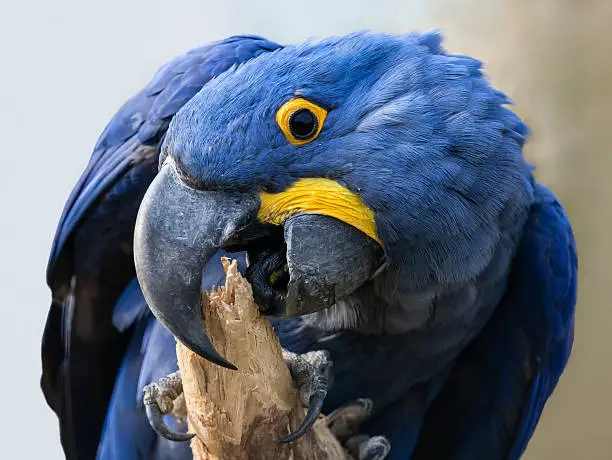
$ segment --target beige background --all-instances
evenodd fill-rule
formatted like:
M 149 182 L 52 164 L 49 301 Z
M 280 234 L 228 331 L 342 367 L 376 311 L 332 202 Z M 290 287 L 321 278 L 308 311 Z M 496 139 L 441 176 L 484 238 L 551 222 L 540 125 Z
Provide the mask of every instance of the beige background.
M 368 2 L 319 0 L 274 2 L 123 0 L 96 2 L 58 0 L 0 1 L 0 155 L 1 251 L 0 255 L 1 311 L 0 439 L 4 458 L 61 458 L 55 417 L 45 405 L 38 387 L 40 369 L 39 344 L 49 299 L 43 275 L 53 232 L 66 197 L 84 167 L 97 136 L 121 103 L 147 82 L 157 67 L 173 56 L 202 43 L 236 33 L 257 33 L 285 43 L 363 29 L 396 32 L 440 28 L 446 33 L 448 49 L 483 59 L 495 85 L 509 94 L 535 133 L 527 149 L 527 156 L 538 165 L 538 177 L 551 186 L 563 200 L 574 223 L 580 252 L 581 276 L 575 350 L 568 369 L 549 405 L 528 451 L 526 459 L 612 459 L 611 398 L 612 311 L 608 306 L 612 244 L 610 236 L 612 186 L 607 181 L 612 162 L 608 149 L 611 127 L 607 116 L 612 103 L 612 2 L 575 0 L 456 0 L 386 1 Z

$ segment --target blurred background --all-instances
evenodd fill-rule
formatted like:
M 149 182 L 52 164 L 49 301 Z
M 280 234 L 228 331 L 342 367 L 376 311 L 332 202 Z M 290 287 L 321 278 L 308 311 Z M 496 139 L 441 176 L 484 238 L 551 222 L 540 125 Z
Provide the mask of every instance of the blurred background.
M 612 166 L 609 150 L 612 127 L 607 117 L 612 105 L 612 2 L 601 0 L 498 0 L 292 1 L 108 0 L 101 2 L 58 0 L 0 1 L 0 116 L 2 175 L 0 182 L 1 215 L 0 236 L 1 330 L 0 431 L 5 458 L 62 458 L 57 425 L 39 390 L 40 340 L 50 298 L 44 273 L 53 234 L 66 198 L 86 164 L 97 137 L 119 106 L 146 83 L 156 69 L 170 58 L 200 44 L 238 33 L 256 33 L 284 43 L 366 29 L 399 33 L 415 30 L 442 29 L 448 50 L 481 58 L 494 85 L 511 96 L 518 112 L 534 131 L 525 154 L 537 167 L 538 178 L 552 188 L 566 206 L 576 232 L 580 256 L 580 280 L 575 349 L 568 368 L 546 409 L 524 459 L 611 459 L 612 309 L 608 306 L 612 281 L 612 240 L 610 236 L 612 188 L 608 179 Z

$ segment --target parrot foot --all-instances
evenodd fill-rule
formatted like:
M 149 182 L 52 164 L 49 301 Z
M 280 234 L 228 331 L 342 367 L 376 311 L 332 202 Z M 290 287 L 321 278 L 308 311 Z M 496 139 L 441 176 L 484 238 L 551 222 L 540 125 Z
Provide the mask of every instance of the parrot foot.
M 181 375 L 179 370 L 150 384 L 145 386 L 143 390 L 143 399 L 147 417 L 151 426 L 156 433 L 169 440 L 178 442 L 187 441 L 193 438 L 194 434 L 190 433 L 182 433 L 171 430 L 163 421 L 163 416 L 171 412 L 176 411 L 178 403 L 177 399 L 182 395 L 183 391 Z
M 383 460 L 389 453 L 391 446 L 389 441 L 383 436 L 375 436 L 371 437 L 365 434 L 358 434 L 360 425 L 369 418 L 373 410 L 373 402 L 369 399 L 359 399 L 333 411 L 328 417 L 328 426 L 337 439 L 344 445 L 352 456 L 357 460 Z
M 321 412 L 328 388 L 332 363 L 326 351 L 314 351 L 301 355 L 283 350 L 283 356 L 288 366 L 294 381 L 297 385 L 301 401 L 308 408 L 306 416 L 296 431 L 282 438 L 280 442 L 284 443 L 292 441 L 304 435 L 312 426 Z M 191 433 L 180 433 L 172 430 L 163 422 L 163 416 L 177 409 L 177 398 L 182 395 L 183 390 L 180 370 L 144 387 L 144 402 L 149 423 L 156 433 L 165 438 L 174 441 L 188 441 L 195 435 Z
M 308 408 L 306 416 L 296 431 L 282 438 L 279 442 L 284 443 L 292 441 L 304 435 L 312 426 L 320 415 L 329 385 L 332 363 L 328 352 L 323 350 L 313 351 L 301 355 L 283 349 L 283 356 L 288 366 L 294 381 L 297 385 L 301 401 Z

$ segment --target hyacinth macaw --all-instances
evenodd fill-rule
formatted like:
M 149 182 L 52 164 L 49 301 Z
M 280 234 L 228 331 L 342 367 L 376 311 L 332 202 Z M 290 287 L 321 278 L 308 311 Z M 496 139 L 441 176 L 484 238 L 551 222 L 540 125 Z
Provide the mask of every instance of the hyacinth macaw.
M 358 458 L 422 459 L 516 459 L 522 454 L 568 359 L 572 347 L 577 269 L 576 248 L 567 216 L 551 191 L 536 183 L 521 151 L 529 129 L 507 107 L 508 97 L 490 87 L 477 60 L 443 51 L 439 34 L 394 35 L 362 33 L 285 47 L 255 36 L 234 37 L 193 50 L 162 67 L 147 86 L 123 106 L 102 133 L 88 165 L 67 202 L 53 244 L 46 277 L 53 296 L 42 345 L 44 395 L 59 418 L 62 444 L 68 458 L 190 458 L 189 445 L 159 437 L 145 416 L 143 387 L 177 370 L 173 335 L 195 352 L 223 366 L 232 367 L 214 348 L 203 331 L 199 302 L 200 290 L 224 282 L 218 256 L 230 252 L 252 284 L 258 306 L 270 318 L 288 357 L 322 349 L 333 365 L 322 412 L 326 413 L 366 400 L 368 409 L 358 432 L 386 440 L 383 450 L 355 452 Z M 182 430 L 171 415 L 164 416 L 168 430 Z

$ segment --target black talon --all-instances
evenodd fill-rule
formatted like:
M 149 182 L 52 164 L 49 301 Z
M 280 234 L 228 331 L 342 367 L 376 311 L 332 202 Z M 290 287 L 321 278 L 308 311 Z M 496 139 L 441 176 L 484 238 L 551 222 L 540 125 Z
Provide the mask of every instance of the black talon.
M 304 435 L 312 426 L 321 412 L 324 400 L 327 392 L 325 391 L 318 391 L 312 395 L 309 401 L 309 407 L 306 416 L 296 431 L 280 439 L 280 443 L 287 443 L 297 439 Z
M 182 433 L 171 430 L 164 422 L 162 413 L 157 403 L 155 402 L 151 402 L 145 404 L 147 418 L 151 426 L 155 432 L 166 439 L 177 442 L 183 442 L 188 441 L 196 435 L 192 433 Z
M 324 401 L 327 394 L 331 365 L 327 364 L 313 384 L 314 391 L 313 392 L 309 399 L 309 405 L 307 413 L 305 417 L 296 431 L 280 439 L 280 443 L 287 443 L 295 440 L 305 435 L 315 422 L 320 414 L 321 413 Z

